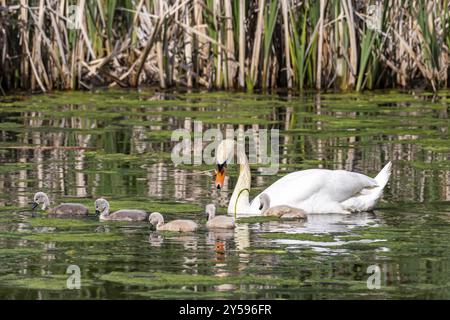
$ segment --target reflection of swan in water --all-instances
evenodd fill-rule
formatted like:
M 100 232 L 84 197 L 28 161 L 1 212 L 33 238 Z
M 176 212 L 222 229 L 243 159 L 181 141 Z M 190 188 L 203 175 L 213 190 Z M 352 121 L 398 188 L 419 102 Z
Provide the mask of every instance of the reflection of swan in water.
M 382 221 L 372 213 L 360 213 L 350 215 L 334 214 L 330 215 L 316 214 L 312 214 L 308 215 L 308 221 L 299 225 L 298 224 L 286 223 L 276 221 L 270 223 L 278 223 L 278 225 L 272 224 L 272 226 L 264 226 L 264 231 L 277 232 L 285 232 L 286 234 L 299 233 L 312 233 L 316 234 L 325 233 L 349 233 L 353 228 L 358 227 L 372 225 L 376 225 Z M 317 241 L 290 239 L 282 239 L 284 238 L 270 240 L 279 244 L 284 244 L 298 246 L 310 246 L 319 252 L 325 252 L 337 254 L 342 254 L 347 250 L 339 246 L 349 242 L 368 242 L 383 241 L 383 239 L 370 239 L 347 241 L 339 236 L 334 236 L 332 242 L 324 241 L 325 242 Z M 328 246 L 332 243 L 332 247 Z
M 360 226 L 366 226 L 373 223 L 378 223 L 379 221 L 373 213 L 365 212 L 355 213 L 350 215 L 332 214 L 314 214 L 308 215 L 308 219 L 304 226 L 306 231 L 317 232 L 348 232 L 355 227 Z
M 323 233 L 350 232 L 354 227 L 361 226 L 367 226 L 370 224 L 378 223 L 381 221 L 372 213 L 363 212 L 361 213 L 355 213 L 350 215 L 334 214 L 309 214 L 307 221 L 295 224 L 291 222 L 287 223 L 280 222 L 272 222 L 264 226 L 265 231 L 278 232 L 283 231 L 299 233 Z
M 365 243 L 383 241 L 387 241 L 381 238 L 379 239 L 367 239 L 349 240 L 341 238 L 342 233 L 350 233 L 353 228 L 360 227 L 375 226 L 382 222 L 372 213 L 360 213 L 350 215 L 334 214 L 330 215 L 318 214 L 312 214 L 308 215 L 308 221 L 300 225 L 275 221 L 271 222 L 272 226 L 264 225 L 264 231 L 277 232 L 283 232 L 287 234 L 293 234 L 310 233 L 314 234 L 329 233 L 333 234 L 333 240 L 329 241 L 317 241 L 294 239 L 286 239 L 282 237 L 270 241 L 295 247 L 300 246 L 309 246 L 318 252 L 325 252 L 328 254 L 346 254 L 347 249 L 340 246 L 352 242 L 361 243 Z M 339 232 L 341 235 L 335 235 Z
M 209 247 L 214 247 L 214 255 L 215 259 L 214 267 L 212 270 L 216 277 L 222 277 L 229 276 L 229 272 L 227 269 L 226 256 L 227 248 L 230 244 L 230 240 L 234 238 L 234 229 L 212 229 L 207 233 L 206 242 Z M 221 287 L 226 285 L 219 285 L 214 288 L 219 291 L 224 290 L 228 290 Z
M 236 245 L 238 250 L 243 251 L 247 248 L 250 247 L 250 232 L 249 225 L 247 224 L 238 224 L 234 230 L 235 232 L 235 239 Z

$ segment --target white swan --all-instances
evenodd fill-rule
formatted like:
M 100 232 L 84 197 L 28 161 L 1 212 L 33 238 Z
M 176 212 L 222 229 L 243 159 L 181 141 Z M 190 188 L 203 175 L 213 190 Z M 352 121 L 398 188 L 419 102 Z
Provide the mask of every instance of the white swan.
M 239 177 L 231 197 L 228 208 L 228 213 L 235 214 L 260 214 L 260 195 L 265 193 L 271 198 L 271 206 L 286 205 L 301 209 L 308 213 L 346 213 L 368 211 L 373 209 L 382 195 L 384 188 L 390 177 L 392 165 L 389 161 L 374 179 L 362 174 L 342 170 L 310 169 L 291 173 L 281 178 L 264 190 L 250 203 L 249 198 L 251 179 L 250 169 L 247 157 L 243 148 L 237 148 L 237 159 L 240 166 Z M 234 140 L 226 139 L 221 142 L 216 151 L 217 168 L 216 173 L 216 186 L 219 190 L 223 185 L 227 165 L 233 157 L 235 144 Z

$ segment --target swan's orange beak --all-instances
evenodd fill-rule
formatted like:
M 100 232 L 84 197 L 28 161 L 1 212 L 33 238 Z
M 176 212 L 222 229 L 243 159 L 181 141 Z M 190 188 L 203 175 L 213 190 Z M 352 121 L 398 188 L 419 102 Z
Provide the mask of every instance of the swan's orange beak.
M 221 189 L 223 187 L 225 176 L 225 170 L 224 166 L 221 166 L 219 165 L 217 170 L 216 171 L 215 185 L 217 189 Z

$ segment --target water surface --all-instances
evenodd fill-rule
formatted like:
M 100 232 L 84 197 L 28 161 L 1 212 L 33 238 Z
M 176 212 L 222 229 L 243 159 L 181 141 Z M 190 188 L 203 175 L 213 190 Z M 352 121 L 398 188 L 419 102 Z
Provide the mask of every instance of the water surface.
M 161 93 L 150 90 L 136 91 L 67 92 L 26 97 L 12 96 L 0 99 L 0 297 L 8 299 L 47 299 L 210 298 L 331 299 L 450 298 L 450 191 L 449 92 L 443 92 L 436 96 L 427 93 L 379 92 L 359 94 L 307 94 L 301 97 L 231 93 Z M 307 222 L 284 222 L 259 219 L 242 219 L 235 231 L 213 232 L 202 229 L 194 234 L 166 234 L 152 231 L 147 223 L 100 223 L 92 216 L 85 219 L 59 219 L 46 217 L 42 212 L 35 218 L 31 217 L 28 204 L 37 190 L 47 191 L 54 203 L 76 201 L 90 206 L 92 212 L 95 198 L 102 196 L 110 200 L 112 209 L 135 208 L 162 212 L 167 219 L 188 218 L 204 224 L 203 207 L 213 201 L 224 214 L 238 171 L 230 167 L 231 177 L 220 192 L 214 189 L 209 165 L 172 165 L 170 153 L 175 143 L 170 141 L 172 130 L 182 128 L 193 130 L 194 121 L 202 121 L 204 128 L 280 129 L 280 172 L 274 176 L 260 176 L 257 164 L 252 166 L 252 196 L 288 172 L 310 168 L 344 169 L 374 176 L 388 160 L 393 160 L 393 173 L 382 200 L 375 212 L 346 215 L 311 215 Z M 70 264 L 81 267 L 81 290 L 68 290 L 66 286 L 66 270 Z M 367 288 L 367 268 L 372 264 L 381 269 L 381 288 L 371 290 Z

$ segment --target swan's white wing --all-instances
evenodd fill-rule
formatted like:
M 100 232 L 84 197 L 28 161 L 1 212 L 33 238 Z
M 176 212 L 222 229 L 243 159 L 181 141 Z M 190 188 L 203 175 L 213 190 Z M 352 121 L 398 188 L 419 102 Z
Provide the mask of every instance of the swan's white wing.
M 267 193 L 271 200 L 270 206 L 283 205 L 288 205 L 301 208 L 301 204 L 305 201 L 313 199 L 319 206 L 321 202 L 327 203 L 336 202 L 341 202 L 349 198 L 367 188 L 372 188 L 377 186 L 376 180 L 361 174 L 340 170 L 310 169 L 287 174 L 260 193 Z M 257 212 L 259 208 L 259 195 L 257 195 L 251 204 L 252 212 Z
M 290 205 L 295 207 L 297 203 L 304 201 L 320 190 L 326 181 L 325 175 L 326 176 L 330 170 L 312 169 L 300 171 L 291 173 L 279 179 L 255 197 L 251 204 L 252 211 L 258 211 L 260 203 L 259 196 L 264 193 L 268 194 L 270 198 L 270 206 L 283 205 Z
M 370 189 L 374 188 L 378 186 L 377 182 L 372 178 L 369 177 L 362 174 L 341 170 L 332 171 L 332 174 L 328 182 L 323 191 L 330 195 L 330 199 L 334 201 L 340 202 L 344 201 L 357 194 L 363 193 L 365 189 Z

